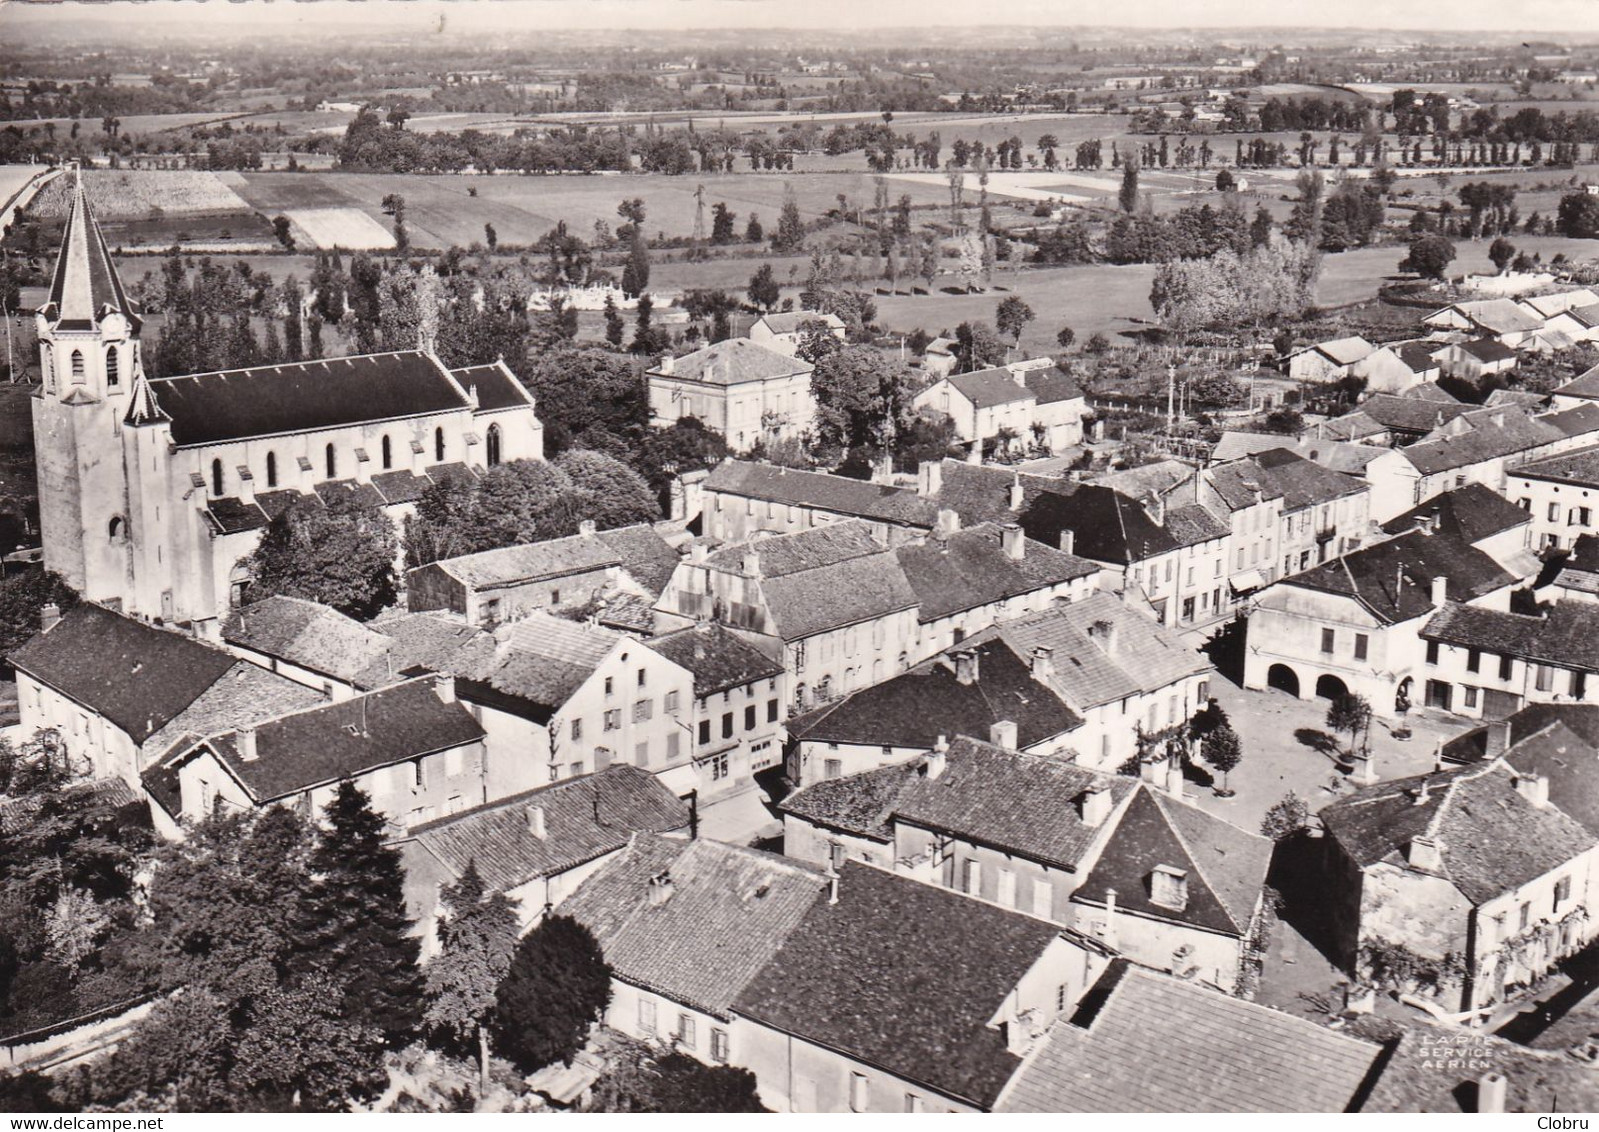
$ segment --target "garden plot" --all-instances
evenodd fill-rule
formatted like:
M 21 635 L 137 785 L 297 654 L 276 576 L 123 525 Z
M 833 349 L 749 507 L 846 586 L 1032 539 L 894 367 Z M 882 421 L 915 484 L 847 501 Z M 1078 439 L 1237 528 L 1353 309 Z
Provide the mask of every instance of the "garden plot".
M 150 216 L 153 209 L 168 216 L 250 213 L 250 206 L 216 173 L 192 170 L 85 170 L 82 175 L 86 193 L 100 220 L 139 218 Z M 58 177 L 38 194 L 30 209 L 34 214 L 47 219 L 64 219 L 72 190 L 72 177 Z
M 359 209 L 351 207 L 340 208 L 296 209 L 286 213 L 303 241 L 320 248 L 342 248 L 354 250 L 389 250 L 395 248 L 396 242 L 392 232 Z

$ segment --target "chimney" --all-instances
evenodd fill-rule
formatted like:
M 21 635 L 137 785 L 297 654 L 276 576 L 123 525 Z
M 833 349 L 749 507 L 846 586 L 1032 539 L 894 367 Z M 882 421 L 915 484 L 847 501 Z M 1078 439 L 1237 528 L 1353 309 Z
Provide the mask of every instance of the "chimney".
M 1446 575 L 1437 575 L 1431 581 L 1431 597 L 1432 605 L 1436 608 L 1442 608 L 1448 601 L 1448 579 Z
M 235 744 L 241 760 L 245 762 L 255 762 L 258 758 L 257 732 L 254 726 L 238 728 L 235 733 Z
M 1157 865 L 1151 876 L 1151 899 L 1154 904 L 1170 909 L 1181 911 L 1186 909 L 1188 901 L 1188 875 L 1186 870 L 1166 865 Z
M 1184 798 L 1184 777 L 1182 761 L 1180 758 L 1172 758 L 1167 761 L 1166 780 L 1166 788 L 1169 795 L 1180 800 Z
M 673 883 L 669 872 L 662 872 L 650 878 L 648 885 L 648 902 L 650 907 L 658 907 L 665 904 L 671 897 L 673 893 Z
M 942 460 L 935 460 L 923 461 L 918 465 L 918 494 L 924 497 L 932 497 L 937 495 L 941 492 L 942 484 Z
M 1548 778 L 1543 775 L 1518 775 L 1515 780 L 1517 792 L 1536 808 L 1541 809 L 1547 807 L 1549 799 L 1549 787 Z
M 745 551 L 742 557 L 742 573 L 748 577 L 759 577 L 761 573 L 759 553 L 751 549 Z
M 1509 745 L 1511 728 L 1510 719 L 1491 721 L 1485 729 L 1485 759 L 1492 760 L 1504 754 Z
M 829 905 L 836 905 L 838 902 L 838 884 L 839 878 L 836 871 L 830 871 L 828 877 L 828 901 Z
M 977 683 L 979 679 L 979 659 L 975 650 L 968 649 L 954 654 L 957 680 L 960 685 L 968 686 Z
M 872 481 L 881 484 L 892 484 L 894 472 L 892 453 L 885 453 L 874 463 Z
M 1013 364 L 1006 367 L 1015 382 L 1019 385 L 1025 387 L 1027 370 L 1025 366 L 1018 364 Z
M 1059 541 L 1059 547 L 1062 552 L 1069 554 L 1074 554 L 1075 532 L 1070 529 L 1064 529 L 1060 532 Z
M 709 551 L 707 545 L 701 541 L 697 541 L 689 546 L 688 558 L 690 563 L 695 564 L 702 564 L 707 560 Z
M 1164 499 L 1159 494 L 1155 494 L 1146 502 L 1145 509 L 1151 520 L 1158 525 L 1164 526 L 1164 518 L 1165 506 Z
M 1033 649 L 1031 660 L 1031 671 L 1034 679 L 1041 682 L 1046 681 L 1053 676 L 1053 649 L 1045 646 L 1038 646 Z
M 1109 785 L 1103 782 L 1096 782 L 1088 787 L 1079 799 L 1080 815 L 1083 824 L 1096 828 L 1102 826 L 1108 818 L 1112 809 L 1113 801 Z
M 1108 620 L 1097 620 L 1089 626 L 1088 635 L 1107 655 L 1115 656 L 1117 648 L 1118 628 L 1116 622 Z
M 594 538 L 597 528 L 595 520 L 590 519 L 586 519 L 579 522 L 579 535 L 585 538 Z
M 1477 1113 L 1482 1114 L 1503 1114 L 1505 1110 L 1508 1080 L 1503 1074 L 1496 1072 L 1489 1072 L 1477 1080 Z
M 542 840 L 547 837 L 547 822 L 545 809 L 541 806 L 530 806 L 526 812 L 528 831 L 534 837 Z
M 1013 561 L 1021 561 L 1025 556 L 1025 539 L 1021 526 L 1012 522 L 1002 528 L 1001 542 L 1005 555 Z
M 675 359 L 673 355 L 667 354 L 663 354 L 657 371 L 663 374 L 670 375 L 674 373 L 675 363 Z
M 938 510 L 935 530 L 938 534 L 947 535 L 959 531 L 961 524 L 959 513 L 952 509 L 945 508 Z
M 1018 749 L 1018 727 L 1016 722 L 1009 720 L 1001 720 L 993 723 L 990 728 L 989 737 L 990 744 L 1010 750 Z
M 1407 857 L 1411 866 L 1417 870 L 1435 873 L 1441 871 L 1441 855 L 1439 843 L 1432 837 L 1417 835 L 1410 840 Z
M 966 457 L 966 464 L 973 466 L 980 466 L 983 464 L 982 449 L 982 440 L 974 440 L 968 451 Z
M 40 611 L 41 631 L 48 631 L 61 621 L 61 611 L 58 604 L 52 602 L 44 604 Z
M 455 678 L 452 674 L 435 674 L 434 679 L 434 689 L 442 703 L 449 704 L 456 702 Z
M 1105 913 L 1104 928 L 1101 936 L 1102 942 L 1113 948 L 1117 947 L 1117 936 L 1115 916 L 1117 908 L 1117 891 L 1113 888 L 1107 888 L 1105 892 Z
M 932 750 L 928 752 L 925 760 L 924 769 L 925 777 L 930 780 L 937 780 L 944 772 L 947 766 L 947 757 L 949 746 L 945 735 L 940 734 Z
M 1008 490 L 1008 507 L 1013 512 L 1019 512 L 1023 507 L 1025 495 L 1024 488 L 1017 473 L 1013 478 Z

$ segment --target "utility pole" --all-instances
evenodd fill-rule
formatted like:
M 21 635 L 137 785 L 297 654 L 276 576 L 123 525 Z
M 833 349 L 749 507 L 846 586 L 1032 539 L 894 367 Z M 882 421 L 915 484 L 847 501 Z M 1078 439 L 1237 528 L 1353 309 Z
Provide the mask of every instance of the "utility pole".
M 1169 435 L 1174 431 L 1175 409 L 1175 383 L 1176 367 L 1173 363 L 1167 366 L 1168 378 L 1167 431 Z

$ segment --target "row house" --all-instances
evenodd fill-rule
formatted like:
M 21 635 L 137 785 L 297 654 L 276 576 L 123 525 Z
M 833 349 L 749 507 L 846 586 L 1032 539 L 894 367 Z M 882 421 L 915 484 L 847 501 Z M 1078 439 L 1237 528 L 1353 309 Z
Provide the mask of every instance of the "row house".
M 1039 442 L 1056 452 L 1082 443 L 1083 421 L 1088 414 L 1086 395 L 1080 385 L 1046 358 L 944 376 L 916 395 L 913 406 L 949 417 L 959 441 L 979 448 L 1004 441 Z
M 1507 474 L 1506 495 L 1530 515 L 1532 544 L 1539 550 L 1571 550 L 1581 536 L 1599 534 L 1599 445 L 1576 450 L 1519 465 Z
M 1428 314 L 1422 320 L 1422 324 L 1432 330 L 1459 333 L 1475 339 L 1489 339 L 1514 350 L 1544 326 L 1545 319 L 1514 300 L 1505 297 L 1454 303 Z
M 1259 925 L 1271 848 L 1269 840 L 1233 827 L 1182 800 L 1181 767 L 1164 767 L 1166 782 L 1156 784 L 961 737 L 910 764 L 874 772 L 862 783 L 823 780 L 783 800 L 786 854 L 836 869 L 852 859 L 880 864 L 906 876 L 1074 928 L 1140 963 L 1231 992 L 1240 987 Z
M 745 452 L 757 442 L 800 438 L 811 428 L 816 409 L 811 387 L 813 366 L 802 359 L 744 338 L 731 338 L 680 357 L 666 356 L 646 374 L 652 425 L 664 428 L 691 417 L 723 436 L 734 451 Z
M 1481 550 L 1512 575 L 1526 579 L 1536 578 L 1543 566 L 1532 550 L 1532 521 L 1528 511 L 1481 484 L 1474 483 L 1439 494 L 1382 524 L 1383 535 L 1391 537 L 1418 531 L 1438 533 Z
M 1552 598 L 1561 603 L 1584 602 L 1599 602 L 1599 535 L 1582 535 L 1577 538 L 1571 552 L 1561 561 L 1550 587 Z
M 1444 1011 L 1472 1011 L 1507 1002 L 1542 981 L 1563 959 L 1586 946 L 1599 928 L 1591 913 L 1599 874 L 1599 839 L 1551 801 L 1547 777 L 1520 773 L 1496 759 L 1476 766 L 1449 769 L 1368 787 L 1327 806 L 1319 813 L 1325 830 L 1320 881 L 1325 887 L 1339 962 L 1356 977 L 1371 979 L 1383 953 L 1399 947 L 1440 970 L 1436 994 Z
M 700 483 L 701 532 L 707 537 L 727 541 L 741 541 L 762 534 L 790 534 L 842 521 L 855 520 L 868 524 L 874 537 L 891 545 L 923 537 L 940 523 L 936 504 L 904 489 L 853 478 L 737 460 L 725 460 Z
M 1461 402 L 1434 384 L 1417 384 L 1398 395 L 1378 392 L 1367 398 L 1353 411 L 1317 426 L 1317 437 L 1371 446 L 1402 447 L 1420 440 L 1451 420 L 1471 410 L 1474 406 Z
M 1599 606 L 1587 602 L 1558 603 L 1535 615 L 1449 603 L 1437 611 L 1420 630 L 1425 646 L 1425 701 L 1427 705 L 1475 717 L 1500 720 L 1535 702 L 1576 703 L 1599 700 Z
M 1481 550 L 1455 536 L 1418 530 L 1361 548 L 1341 558 L 1271 585 L 1257 597 L 1248 620 L 1243 686 L 1253 689 L 1276 688 L 1301 698 L 1361 694 L 1379 717 L 1393 717 L 1420 700 L 1424 650 L 1419 633 L 1428 618 L 1450 601 L 1508 610 L 1511 591 L 1520 581 Z

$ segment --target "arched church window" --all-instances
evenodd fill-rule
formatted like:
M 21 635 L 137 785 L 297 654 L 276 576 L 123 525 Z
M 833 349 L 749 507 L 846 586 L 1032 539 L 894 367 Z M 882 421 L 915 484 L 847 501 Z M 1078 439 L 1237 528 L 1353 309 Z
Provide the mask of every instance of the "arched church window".
M 486 439 L 486 458 L 488 466 L 493 467 L 501 464 L 501 433 L 499 425 L 495 424 L 488 427 Z
M 222 497 L 224 490 L 224 479 L 223 466 L 220 459 L 213 459 L 211 469 L 212 484 L 213 494 L 218 497 Z
M 108 347 L 106 353 L 106 375 L 108 388 L 115 388 L 120 384 L 119 365 L 119 348 L 114 345 Z
M 121 516 L 113 516 L 109 523 L 108 532 L 111 539 L 116 540 L 122 537 L 124 528 L 124 522 Z
M 326 473 L 328 480 L 337 479 L 337 462 L 334 444 L 330 443 L 326 446 L 325 453 Z
M 277 475 L 277 464 L 276 457 L 274 452 L 268 452 L 265 459 L 266 473 L 266 483 L 268 488 L 274 488 L 278 486 Z
M 390 437 L 387 435 L 381 436 L 381 462 L 384 470 L 388 470 L 392 468 L 392 449 Z
M 84 383 L 86 374 L 84 358 L 81 350 L 73 349 L 70 359 L 71 374 L 73 383 Z
M 441 427 L 435 429 L 435 458 L 436 462 L 444 462 L 446 453 L 444 430 Z

